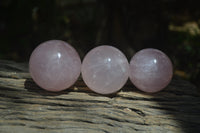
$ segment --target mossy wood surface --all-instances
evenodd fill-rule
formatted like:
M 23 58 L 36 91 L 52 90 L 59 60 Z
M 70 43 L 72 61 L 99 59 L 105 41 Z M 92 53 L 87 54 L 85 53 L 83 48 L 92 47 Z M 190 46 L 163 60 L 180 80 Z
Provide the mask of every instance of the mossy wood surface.
M 107 96 L 99 95 L 90 91 L 85 85 L 81 79 L 76 82 L 76 84 L 69 89 L 61 92 L 55 93 L 45 91 L 37 86 L 32 80 L 28 71 L 28 65 L 24 63 L 17 63 L 9 61 L 0 60 L 0 133 L 36 133 L 34 132 L 59 133 L 131 133 L 138 132 L 153 133 L 178 132 L 183 133 L 194 132 L 192 133 L 200 132 L 200 96 L 196 87 L 188 82 L 175 77 L 165 90 L 155 94 L 146 94 L 136 89 L 132 84 L 128 83 L 123 88 L 121 91 L 113 95 Z

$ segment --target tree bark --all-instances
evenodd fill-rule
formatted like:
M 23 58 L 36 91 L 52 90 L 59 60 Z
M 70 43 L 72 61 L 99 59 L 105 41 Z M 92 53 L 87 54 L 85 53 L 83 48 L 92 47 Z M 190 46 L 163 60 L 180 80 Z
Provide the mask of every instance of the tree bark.
M 31 78 L 28 72 L 28 65 L 25 63 L 17 63 L 10 61 L 4 61 L 0 60 L 0 132 L 7 133 L 23 133 L 27 132 L 31 133 L 38 132 L 48 132 L 52 133 L 56 132 L 63 133 L 121 133 L 145 132 L 147 133 L 184 132 L 186 133 L 191 132 L 200 132 L 200 97 L 196 87 L 188 82 L 175 77 L 173 79 L 169 86 L 162 91 L 154 94 L 146 94 L 136 89 L 131 83 L 127 83 L 122 90 L 115 94 L 106 96 L 97 94 L 89 90 L 80 78 L 72 87 L 64 91 L 55 93 L 56 92 L 48 92 L 38 87 Z

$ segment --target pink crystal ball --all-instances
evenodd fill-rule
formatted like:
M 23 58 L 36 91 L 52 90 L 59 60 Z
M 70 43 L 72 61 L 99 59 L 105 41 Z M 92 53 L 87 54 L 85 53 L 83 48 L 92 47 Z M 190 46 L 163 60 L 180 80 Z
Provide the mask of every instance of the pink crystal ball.
M 36 83 L 38 85 L 42 88 L 49 91 L 60 91 L 65 89 L 68 88 L 73 85 L 78 78 L 80 74 L 81 65 L 81 61 L 79 56 L 75 49 L 67 43 L 63 41 L 59 40 L 51 40 L 45 42 L 41 44 L 32 52 L 29 63 L 29 69 L 31 76 Z
M 136 53 L 132 58 L 130 62 L 130 79 L 135 86 L 142 91 L 152 93 L 157 92 L 161 90 L 167 86 L 171 80 L 171 79 L 173 75 L 173 67 L 171 62 L 169 58 L 164 53 L 159 50 L 150 48 L 146 49 L 144 49 Z
M 83 61 L 82 64 L 81 73 L 82 71 L 82 77 L 87 86 L 92 90 L 97 93 L 104 94 L 110 94 L 116 92 L 122 88 L 126 82 L 128 78 L 129 74 L 129 64 L 126 57 L 125 56 L 121 51 L 114 47 L 104 45 L 106 46 L 100 46 L 95 48 L 88 52 Z

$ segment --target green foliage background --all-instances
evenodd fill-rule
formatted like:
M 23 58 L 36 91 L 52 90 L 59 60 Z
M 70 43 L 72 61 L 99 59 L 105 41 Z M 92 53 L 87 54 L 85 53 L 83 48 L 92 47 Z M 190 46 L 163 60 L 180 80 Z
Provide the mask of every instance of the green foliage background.
M 192 81 L 197 85 L 199 85 L 200 73 L 200 35 L 199 33 L 191 35 L 189 31 L 170 31 L 167 27 L 171 24 L 181 26 L 186 22 L 193 21 L 200 27 L 200 9 L 195 1 L 189 2 L 184 2 L 180 0 L 173 1 L 169 0 L 152 1 L 147 2 L 136 0 L 135 1 L 123 0 L 116 1 L 112 0 L 0 0 L 0 59 L 14 60 L 23 62 L 28 60 L 33 49 L 39 44 L 44 41 L 52 39 L 59 39 L 64 40 L 72 44 L 79 52 L 82 58 L 89 50 L 97 45 L 98 35 L 100 33 L 107 37 L 107 41 L 105 38 L 101 40 L 101 44 L 105 44 L 109 45 L 115 43 L 119 43 L 118 47 L 127 55 L 129 50 L 124 50 L 131 48 L 136 51 L 146 47 L 154 47 L 163 50 L 172 60 L 175 70 L 175 74 Z M 165 28 L 159 28 L 160 32 L 154 36 L 158 37 L 151 40 L 161 39 L 159 35 L 162 32 L 165 39 L 158 42 L 158 43 L 163 43 L 163 45 L 153 45 L 154 41 L 147 41 L 151 45 L 147 45 L 144 43 L 134 43 L 137 42 L 142 42 L 145 38 L 144 34 L 151 36 L 155 34 L 155 31 L 148 31 L 151 25 L 149 25 L 141 31 L 136 30 L 139 24 L 144 23 L 154 23 L 154 21 L 159 23 L 155 26 L 161 25 Z M 112 37 L 121 39 L 124 42 L 128 42 L 128 45 L 124 45 L 121 41 L 113 41 Z M 141 36 L 141 41 L 132 41 L 137 34 Z M 107 20 L 105 24 L 106 26 L 102 28 L 102 24 L 104 24 L 104 19 Z M 115 33 L 115 31 L 121 31 L 124 33 Z M 151 14 L 158 14 L 156 18 Z M 157 22 L 157 18 L 162 19 Z

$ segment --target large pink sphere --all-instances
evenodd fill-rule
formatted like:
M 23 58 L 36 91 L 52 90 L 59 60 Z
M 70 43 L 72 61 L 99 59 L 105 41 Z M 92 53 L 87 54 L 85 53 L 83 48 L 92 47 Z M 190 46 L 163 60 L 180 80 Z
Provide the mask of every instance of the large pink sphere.
M 38 46 L 33 52 L 30 58 L 29 65 L 29 70 L 32 77 L 35 82 L 42 88 L 49 91 L 60 91 L 70 87 L 72 85 L 73 85 L 78 78 L 80 74 L 81 65 L 81 61 L 79 56 L 75 49 L 67 43 L 63 41 L 57 40 L 51 40 L 43 43 Z
M 100 46 L 91 50 L 85 57 L 82 63 L 82 67 L 81 70 L 83 79 L 87 86 L 92 90 L 98 93 L 103 94 L 108 94 L 116 92 L 121 89 L 126 82 L 128 78 L 129 74 L 129 64 L 124 54 L 120 51 L 114 47 L 110 46 Z
M 145 92 L 151 92 L 149 93 L 157 92 L 161 90 L 167 86 L 171 80 L 171 79 L 173 75 L 173 68 L 172 64 L 170 60 L 164 53 L 159 50 L 150 48 L 146 49 L 144 49 L 136 53 L 132 58 L 130 62 L 130 71 L 131 71 L 130 75 L 130 79 L 135 86 L 139 89 Z

